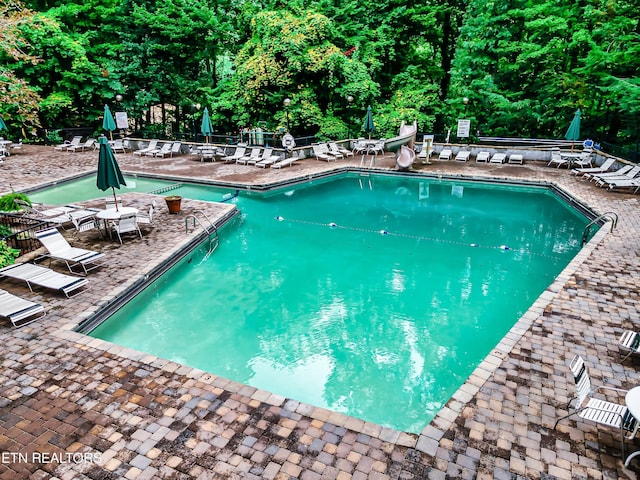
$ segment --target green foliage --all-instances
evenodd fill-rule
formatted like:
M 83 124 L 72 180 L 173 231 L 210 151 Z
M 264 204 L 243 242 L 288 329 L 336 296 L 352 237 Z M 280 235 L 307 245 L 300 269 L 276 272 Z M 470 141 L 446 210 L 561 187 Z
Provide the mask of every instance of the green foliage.
M 0 240 L 0 268 L 13 264 L 20 254 L 20 250 L 9 247 L 5 240 Z
M 0 211 L 10 212 L 15 211 L 21 210 L 21 207 L 15 203 L 16 199 L 22 200 L 26 202 L 31 206 L 31 202 L 26 194 L 17 192 L 11 192 L 0 197 Z

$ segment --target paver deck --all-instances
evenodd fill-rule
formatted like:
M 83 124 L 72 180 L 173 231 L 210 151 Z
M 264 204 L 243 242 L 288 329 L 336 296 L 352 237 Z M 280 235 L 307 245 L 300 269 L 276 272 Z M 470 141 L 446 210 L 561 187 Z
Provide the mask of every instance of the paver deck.
M 619 433 L 571 419 L 552 429 L 574 391 L 568 363 L 575 352 L 584 355 L 593 383 L 628 388 L 638 385 L 638 358 L 631 357 L 622 364 L 616 341 L 622 331 L 638 327 L 640 293 L 640 197 L 621 193 L 609 193 L 562 171 L 531 162 L 522 166 L 448 162 L 415 167 L 428 173 L 542 180 L 554 183 L 597 212 L 616 212 L 621 218 L 612 234 L 602 229 L 529 310 L 420 435 L 399 432 L 275 395 L 179 364 L 72 332 L 72 328 L 118 296 L 197 234 L 184 230 L 184 215 L 203 208 L 211 218 L 226 215 L 233 206 L 184 200 L 182 215 L 169 215 L 160 204 L 156 227 L 140 239 L 126 239 L 123 246 L 96 236 L 79 235 L 73 244 L 106 252 L 109 265 L 89 274 L 90 289 L 71 300 L 46 291 L 29 292 L 25 285 L 2 280 L 0 287 L 46 305 L 48 316 L 22 329 L 12 329 L 8 322 L 0 324 L 0 479 L 112 479 L 179 478 L 350 479 L 486 478 L 509 479 L 595 479 L 636 478 L 640 460 L 625 470 L 619 447 Z M 186 155 L 167 160 L 118 155 L 123 171 L 259 185 L 360 164 L 360 157 L 328 164 L 310 158 L 283 170 L 197 162 Z M 0 192 L 22 189 L 94 169 L 97 153 L 55 153 L 52 148 L 25 146 L 22 153 L 6 159 L 1 171 Z M 148 206 L 150 195 L 124 194 L 126 205 Z M 377 168 L 393 168 L 393 157 L 378 158 Z M 627 450 L 640 449 L 640 443 L 627 442 Z

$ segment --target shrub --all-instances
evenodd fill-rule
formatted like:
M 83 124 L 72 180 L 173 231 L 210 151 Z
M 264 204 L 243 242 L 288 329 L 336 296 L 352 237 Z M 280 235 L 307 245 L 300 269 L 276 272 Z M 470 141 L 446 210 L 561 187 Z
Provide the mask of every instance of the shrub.
M 26 202 L 30 205 L 32 204 L 30 200 L 26 194 L 17 192 L 11 192 L 11 193 L 4 195 L 0 198 L 0 211 L 10 212 L 15 211 L 21 210 L 21 207 L 14 202 L 17 198 Z
M 20 250 L 9 247 L 5 240 L 0 240 L 0 268 L 13 264 L 20 253 Z

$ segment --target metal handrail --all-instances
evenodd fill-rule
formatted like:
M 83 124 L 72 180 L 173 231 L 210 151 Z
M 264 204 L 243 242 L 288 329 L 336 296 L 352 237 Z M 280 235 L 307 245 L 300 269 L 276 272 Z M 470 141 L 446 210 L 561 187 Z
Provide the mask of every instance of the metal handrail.
M 587 225 L 583 231 L 581 246 L 585 244 L 589 235 L 591 226 L 603 220 L 607 219 L 607 220 L 611 221 L 610 233 L 617 227 L 618 218 L 618 214 L 614 212 L 605 212 L 593 220 Z
M 203 210 L 197 210 L 185 217 L 185 229 L 186 233 L 189 233 L 189 220 L 192 220 L 193 230 L 198 224 L 207 233 L 209 240 L 209 248 L 207 254 L 203 257 L 202 261 L 205 261 L 218 246 L 219 244 L 219 237 L 217 228 Z M 203 224 L 197 214 L 202 215 L 207 221 L 209 223 L 209 227 Z

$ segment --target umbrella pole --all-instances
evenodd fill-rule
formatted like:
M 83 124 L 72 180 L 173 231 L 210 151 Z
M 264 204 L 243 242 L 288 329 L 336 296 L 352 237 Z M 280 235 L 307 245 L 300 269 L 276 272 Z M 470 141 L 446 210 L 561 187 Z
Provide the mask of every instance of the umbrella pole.
M 116 211 L 119 211 L 117 198 L 116 194 L 115 189 L 113 186 L 112 189 L 115 205 Z

